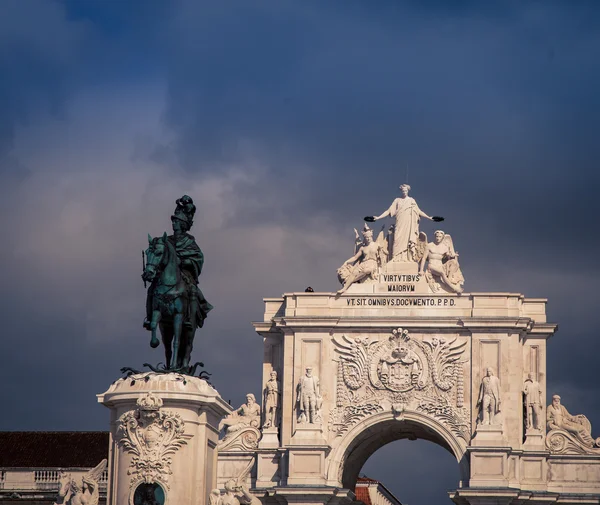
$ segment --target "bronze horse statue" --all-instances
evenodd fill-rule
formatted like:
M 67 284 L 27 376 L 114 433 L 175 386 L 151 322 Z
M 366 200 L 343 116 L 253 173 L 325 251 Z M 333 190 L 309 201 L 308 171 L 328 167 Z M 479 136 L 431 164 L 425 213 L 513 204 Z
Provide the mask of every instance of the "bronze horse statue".
M 154 348 L 158 347 L 157 328 L 159 328 L 165 350 L 166 368 L 173 370 L 186 370 L 189 366 L 191 352 L 196 328 L 196 324 L 184 324 L 188 318 L 190 300 L 189 291 L 181 273 L 181 262 L 173 244 L 165 232 L 162 237 L 151 238 L 148 234 L 149 246 L 145 253 L 147 261 L 141 278 L 151 283 L 152 301 L 150 328 L 152 333 L 150 345 Z

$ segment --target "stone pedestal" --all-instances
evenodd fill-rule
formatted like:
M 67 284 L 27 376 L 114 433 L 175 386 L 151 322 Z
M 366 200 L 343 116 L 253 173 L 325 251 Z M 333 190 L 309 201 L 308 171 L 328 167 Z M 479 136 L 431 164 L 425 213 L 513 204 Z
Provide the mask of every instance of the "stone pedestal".
M 280 444 L 279 442 L 278 431 L 277 427 L 271 427 L 269 428 L 263 428 L 262 433 L 262 437 L 259 443 L 259 448 L 264 449 L 274 449 L 278 448 Z
M 472 446 L 481 446 L 485 447 L 496 446 L 506 446 L 506 441 L 503 435 L 503 430 L 502 425 L 478 425 L 476 428 L 475 435 L 472 442 Z
M 110 430 L 109 477 L 107 492 L 107 505 L 134 505 L 134 501 L 139 502 L 138 494 L 146 493 L 153 494 L 159 501 L 163 494 L 165 505 L 189 504 L 194 505 L 207 505 L 210 490 L 216 487 L 218 426 L 223 416 L 231 412 L 231 408 L 207 382 L 201 379 L 177 374 L 158 374 L 150 372 L 133 375 L 126 379 L 120 379 L 113 383 L 105 393 L 98 395 L 98 401 L 111 410 Z
M 529 429 L 526 433 L 526 439 L 524 444 L 524 448 L 531 450 L 545 450 L 545 434 L 540 430 Z

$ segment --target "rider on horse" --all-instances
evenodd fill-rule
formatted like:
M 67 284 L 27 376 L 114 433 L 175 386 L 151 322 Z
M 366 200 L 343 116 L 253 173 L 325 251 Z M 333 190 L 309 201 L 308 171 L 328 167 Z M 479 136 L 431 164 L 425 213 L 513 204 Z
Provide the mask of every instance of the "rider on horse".
M 192 330 L 202 327 L 207 314 L 213 307 L 205 298 L 198 286 L 198 278 L 202 270 L 204 259 L 202 251 L 196 243 L 195 238 L 187 232 L 191 229 L 196 208 L 191 197 L 185 195 L 176 201 L 177 208 L 171 218 L 174 233 L 167 238 L 174 246 L 180 262 L 180 273 L 187 287 L 188 307 L 188 312 L 184 319 L 184 326 Z M 152 317 L 154 289 L 158 280 L 156 278 L 148 289 L 146 304 L 146 318 L 143 325 L 147 330 L 151 331 L 150 322 Z

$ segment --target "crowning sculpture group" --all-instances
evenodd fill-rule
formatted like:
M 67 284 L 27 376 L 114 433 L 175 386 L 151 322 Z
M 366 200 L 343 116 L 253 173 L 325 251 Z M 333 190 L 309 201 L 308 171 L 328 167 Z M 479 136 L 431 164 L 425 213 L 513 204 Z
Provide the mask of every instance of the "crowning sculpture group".
M 355 228 L 356 239 L 354 255 L 346 261 L 338 270 L 338 278 L 343 285 L 338 294 L 343 294 L 356 282 L 376 282 L 388 262 L 418 265 L 418 272 L 425 277 L 432 292 L 445 291 L 459 293 L 463 291 L 464 279 L 458 261 L 458 254 L 454 249 L 452 237 L 441 230 L 434 231 L 434 242 L 428 242 L 427 235 L 419 229 L 419 221 L 423 218 L 438 222 L 443 221 L 442 217 L 428 215 L 421 210 L 415 200 L 408 195 L 411 186 L 404 184 L 400 186 L 401 194 L 386 211 L 378 216 L 367 216 L 364 221 L 373 222 L 389 216 L 395 220 L 386 233 L 382 230 L 374 241 L 373 232 L 365 222 L 362 242 Z

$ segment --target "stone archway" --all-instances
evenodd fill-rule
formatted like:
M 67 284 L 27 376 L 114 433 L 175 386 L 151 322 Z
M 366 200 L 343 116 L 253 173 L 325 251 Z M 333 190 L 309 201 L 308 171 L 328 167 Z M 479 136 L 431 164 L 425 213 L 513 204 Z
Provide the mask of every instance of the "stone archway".
M 443 424 L 430 417 L 417 412 L 407 412 L 400 416 L 395 416 L 389 412 L 382 412 L 366 419 L 346 434 L 332 453 L 327 470 L 327 480 L 329 485 L 336 485 L 348 489 L 354 489 L 360 470 L 372 454 L 385 445 L 396 440 L 405 439 L 413 440 L 418 439 L 430 441 L 444 448 L 455 457 L 459 466 L 461 483 L 456 483 L 458 487 L 469 480 L 469 464 L 465 444 L 451 433 Z
M 458 505 L 480 505 L 484 503 L 515 505 L 549 498 L 564 504 L 578 503 L 583 493 L 590 504 L 600 498 L 600 447 L 575 446 L 557 439 L 562 433 L 554 428 L 546 437 L 546 406 L 551 397 L 546 390 L 546 343 L 557 327 L 546 321 L 545 299 L 529 299 L 518 293 L 428 293 L 403 289 L 415 279 L 403 272 L 380 276 L 376 283 L 355 285 L 345 294 L 302 292 L 265 300 L 264 321 L 253 323 L 264 344 L 263 379 L 264 397 L 274 371 L 280 399 L 277 425 L 264 429 L 257 446 L 219 452 L 218 482 L 238 477 L 254 458 L 257 462 L 247 482 L 266 502 L 274 497 L 280 504 L 313 505 L 318 504 L 339 505 L 354 499 L 353 489 L 359 472 L 369 457 L 385 444 L 405 438 L 427 440 L 447 449 L 458 462 L 460 481 L 451 497 Z M 528 425 L 523 411 L 524 393 L 528 388 L 538 392 L 537 417 L 542 420 L 539 426 Z M 303 393 L 305 389 L 312 391 L 312 397 Z

